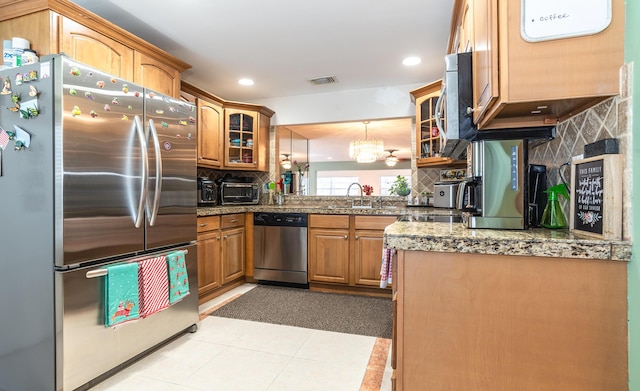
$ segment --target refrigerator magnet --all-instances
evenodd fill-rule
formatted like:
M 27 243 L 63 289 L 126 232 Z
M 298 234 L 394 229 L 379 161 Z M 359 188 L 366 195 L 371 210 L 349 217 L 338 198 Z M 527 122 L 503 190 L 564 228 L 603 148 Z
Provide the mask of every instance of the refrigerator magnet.
M 39 91 L 32 85 L 31 84 L 29 92 L 29 96 L 33 97 L 37 97 L 39 95 Z
M 18 85 L 22 85 L 23 81 L 23 75 L 21 73 L 17 73 L 15 76 L 15 84 Z
M 0 150 L 4 150 L 8 144 L 11 138 L 8 132 L 4 130 L 4 129 L 0 127 Z
M 15 136 L 16 140 L 15 145 L 16 143 L 16 150 L 19 150 L 24 148 L 28 148 L 30 145 L 31 137 L 29 133 L 22 128 L 16 125 L 14 125 L 14 130 L 16 131 Z
M 0 92 L 0 94 L 4 95 L 8 95 L 12 93 L 11 86 L 11 82 L 9 77 L 8 76 L 4 78 L 3 84 L 3 88 Z

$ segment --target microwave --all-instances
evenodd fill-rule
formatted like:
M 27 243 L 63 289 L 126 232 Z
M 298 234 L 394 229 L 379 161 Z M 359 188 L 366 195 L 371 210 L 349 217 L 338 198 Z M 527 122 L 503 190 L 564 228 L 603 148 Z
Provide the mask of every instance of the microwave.
M 229 205 L 252 204 L 258 204 L 260 192 L 259 187 L 256 183 L 234 182 L 228 182 L 222 181 L 219 186 L 219 201 L 220 205 Z
M 472 52 L 445 55 L 445 67 L 446 71 L 444 76 L 442 92 L 436 104 L 436 121 L 442 141 L 442 156 L 460 160 L 466 152 L 466 147 L 470 142 L 475 140 L 478 133 L 477 127 L 474 123 L 472 114 L 473 104 Z M 446 128 L 441 124 L 445 120 Z

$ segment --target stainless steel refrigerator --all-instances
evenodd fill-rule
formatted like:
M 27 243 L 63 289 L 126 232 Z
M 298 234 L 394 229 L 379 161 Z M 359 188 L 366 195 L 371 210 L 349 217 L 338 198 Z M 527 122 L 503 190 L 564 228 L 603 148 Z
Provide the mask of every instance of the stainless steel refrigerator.
M 0 95 L 0 171 L 0 391 L 72 390 L 91 382 L 145 351 L 186 330 L 194 331 L 198 320 L 196 248 L 196 112 L 192 105 L 154 92 L 88 67 L 62 56 L 51 56 L 41 63 L 0 71 L 4 86 Z M 185 250 L 190 288 L 190 294 L 167 309 L 145 318 L 114 327 L 105 327 L 103 290 L 105 265 L 141 260 L 178 250 Z

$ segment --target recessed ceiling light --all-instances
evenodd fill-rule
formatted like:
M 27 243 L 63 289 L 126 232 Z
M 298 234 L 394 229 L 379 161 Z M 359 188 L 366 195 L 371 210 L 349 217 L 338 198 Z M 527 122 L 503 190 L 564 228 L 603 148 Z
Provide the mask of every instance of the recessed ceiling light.
M 418 57 L 407 57 L 401 62 L 405 65 L 408 66 L 412 66 L 417 65 L 421 63 L 421 59 Z
M 245 86 L 249 86 L 254 85 L 254 81 L 251 79 L 245 78 L 238 80 L 238 83 Z

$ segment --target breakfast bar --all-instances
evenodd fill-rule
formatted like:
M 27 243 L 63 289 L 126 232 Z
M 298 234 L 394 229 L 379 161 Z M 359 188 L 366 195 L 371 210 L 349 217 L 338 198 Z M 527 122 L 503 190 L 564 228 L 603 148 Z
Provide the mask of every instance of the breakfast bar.
M 595 239 L 565 230 L 530 229 L 526 230 L 492 230 L 468 229 L 461 224 L 397 222 L 385 228 L 384 246 L 398 250 L 394 270 L 394 335 L 392 361 L 396 390 L 451 389 L 531 390 L 552 389 L 591 390 L 627 390 L 627 263 L 631 256 L 631 243 Z

